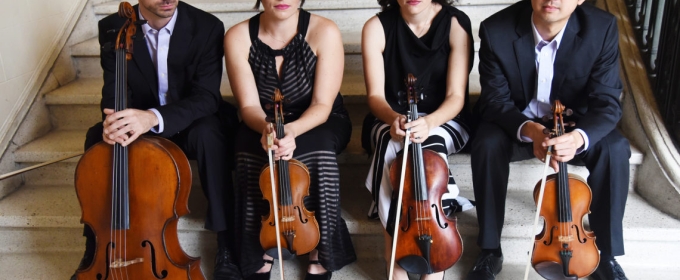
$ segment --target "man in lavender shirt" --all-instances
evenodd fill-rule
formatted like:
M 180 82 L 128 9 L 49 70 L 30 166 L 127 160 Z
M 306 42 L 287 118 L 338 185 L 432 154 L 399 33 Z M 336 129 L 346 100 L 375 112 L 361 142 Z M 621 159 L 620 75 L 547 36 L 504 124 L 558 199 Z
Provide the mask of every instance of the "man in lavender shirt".
M 624 254 L 622 222 L 628 190 L 630 147 L 628 141 L 615 129 L 623 111 L 619 99 L 622 92 L 622 84 L 619 77 L 618 31 L 615 17 L 588 4 L 583 4 L 584 0 L 523 0 L 493 15 L 481 23 L 480 30 L 479 72 L 482 91 L 474 111 L 480 119 L 471 147 L 471 162 L 479 228 L 478 245 L 483 249 L 467 279 L 494 279 L 502 268 L 501 234 L 504 218 L 510 162 L 534 158 L 544 160 L 549 146 L 554 146 L 550 166 L 558 170 L 558 162 L 581 163 L 590 171 L 587 181 L 592 190 L 591 213 L 588 217 L 590 226 L 597 237 L 596 243 L 600 253 L 599 266 L 591 276 L 596 279 L 627 279 L 614 257 Z M 576 125 L 561 136 L 550 139 L 542 130 L 553 127 L 542 123 L 541 117 L 551 114 L 551 105 L 557 99 L 574 112 L 572 117 Z M 532 187 L 536 181 L 526 181 Z

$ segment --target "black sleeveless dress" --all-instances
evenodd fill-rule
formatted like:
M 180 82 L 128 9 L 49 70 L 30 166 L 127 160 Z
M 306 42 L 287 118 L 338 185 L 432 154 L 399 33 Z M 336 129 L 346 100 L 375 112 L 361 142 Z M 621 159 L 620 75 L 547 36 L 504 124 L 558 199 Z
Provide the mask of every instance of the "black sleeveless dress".
M 385 80 L 385 97 L 392 110 L 405 115 L 408 111 L 408 104 L 399 102 L 400 91 L 405 92 L 405 79 L 410 72 L 417 78 L 416 87 L 425 94 L 425 98 L 418 103 L 418 109 L 422 116 L 436 111 L 445 99 L 449 56 L 452 49 L 449 42 L 452 18 L 455 17 L 472 43 L 471 23 L 468 16 L 457 8 L 444 4 L 442 8 L 434 18 L 428 32 L 419 38 L 415 35 L 402 17 L 398 7 L 386 10 L 378 14 L 385 36 L 385 48 L 383 53 Z M 389 180 L 389 168 L 397 153 L 403 149 L 403 142 L 392 141 L 390 134 L 390 126 L 369 114 L 365 119 L 362 131 L 362 146 L 373 155 L 370 169 L 365 184 L 368 190 L 372 192 L 373 204 L 369 212 L 369 217 L 379 218 L 388 231 L 393 226 L 395 209 L 390 208 L 393 188 Z M 448 162 L 447 156 L 461 151 L 470 138 L 468 98 L 468 88 L 466 84 L 465 101 L 464 106 L 459 115 L 439 127 L 431 129 L 429 137 L 423 142 L 422 147 L 437 152 Z M 452 174 L 449 170 L 448 194 L 444 194 L 446 199 L 458 197 L 459 191 Z M 468 74 L 471 70 L 474 58 L 473 44 L 469 44 L 469 61 Z M 464 204 L 462 209 L 469 209 L 470 205 Z
M 346 147 L 351 135 L 351 123 L 343 104 L 342 96 L 338 93 L 328 120 L 324 123 L 296 138 L 296 147 L 293 157 L 308 166 L 311 178 L 310 195 L 304 202 L 308 209 L 315 212 L 315 216 L 319 225 L 321 238 L 317 247 L 321 264 L 329 271 L 335 271 L 356 260 L 356 256 L 345 221 L 341 218 L 339 172 L 336 156 Z M 298 119 L 311 103 L 314 85 L 317 58 L 305 40 L 311 14 L 300 9 L 298 23 L 298 33 L 288 45 L 279 50 L 273 50 L 258 38 L 260 13 L 249 20 L 249 27 L 252 46 L 249 55 L 249 63 L 253 72 L 261 104 L 268 116 L 273 116 L 272 97 L 275 88 L 279 88 L 284 98 L 284 118 L 287 123 Z M 262 257 L 264 253 L 259 241 L 259 237 L 262 215 L 268 214 L 268 202 L 263 200 L 259 185 L 259 177 L 262 169 L 268 162 L 268 156 L 260 145 L 261 132 L 252 130 L 242 122 L 236 137 L 236 168 L 237 210 L 240 214 L 242 225 L 240 229 L 240 265 L 243 276 L 248 276 L 263 267 Z M 283 55 L 282 78 L 277 75 L 275 57 Z

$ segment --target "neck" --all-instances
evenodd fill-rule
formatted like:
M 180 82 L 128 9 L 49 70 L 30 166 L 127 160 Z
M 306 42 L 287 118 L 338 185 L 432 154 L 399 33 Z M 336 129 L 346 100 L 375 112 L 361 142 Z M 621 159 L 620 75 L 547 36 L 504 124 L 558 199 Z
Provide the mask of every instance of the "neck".
M 552 41 L 557 35 L 565 26 L 567 24 L 567 20 L 551 23 L 541 23 L 539 19 L 534 18 L 534 24 L 539 34 L 541 35 L 542 39 L 548 42 Z
M 413 25 L 415 27 L 419 27 L 429 25 L 434 17 L 435 7 L 434 1 L 429 6 L 419 13 L 415 14 L 406 13 L 404 9 L 400 9 L 401 16 L 409 25 Z
M 142 15 L 152 29 L 159 30 L 167 25 L 172 18 L 173 17 L 166 17 L 168 18 L 160 17 L 142 7 L 140 4 L 139 8 Z M 173 16 L 175 11 L 176 13 L 176 8 L 173 14 Z
M 260 22 L 260 28 L 269 36 L 274 37 L 275 40 L 280 41 L 289 41 L 297 32 L 298 17 L 299 9 L 294 15 L 288 18 L 284 19 L 279 19 L 265 13 L 262 14 Z

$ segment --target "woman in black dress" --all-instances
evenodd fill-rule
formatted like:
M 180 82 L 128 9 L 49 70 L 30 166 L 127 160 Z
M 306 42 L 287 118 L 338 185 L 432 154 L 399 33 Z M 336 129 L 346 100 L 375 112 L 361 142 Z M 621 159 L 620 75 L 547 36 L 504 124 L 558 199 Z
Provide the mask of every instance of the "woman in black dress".
M 468 77 L 473 62 L 473 45 L 470 20 L 463 12 L 451 6 L 451 1 L 443 0 L 378 0 L 383 11 L 366 22 L 362 36 L 362 51 L 369 108 L 376 119 L 363 131 L 370 131 L 370 139 L 373 157 L 366 185 L 372 193 L 379 217 L 384 227 L 394 223 L 394 209 L 390 210 L 393 187 L 389 180 L 389 167 L 399 151 L 403 149 L 405 130 L 411 128 L 410 141 L 417 143 L 422 143 L 422 147 L 436 151 L 448 162 L 448 155 L 459 152 L 468 141 L 470 132 L 467 122 Z M 408 104 L 400 104 L 398 91 L 405 91 L 404 80 L 410 72 L 417 78 L 416 86 L 427 96 L 417 104 L 421 117 L 407 124 L 405 115 L 408 110 Z M 391 230 L 385 232 L 385 258 L 389 263 L 391 250 Z M 458 189 L 453 178 L 449 173 L 449 196 L 457 196 Z M 407 279 L 406 272 L 398 266 L 394 273 L 394 279 Z M 442 279 L 443 272 L 423 275 L 421 279 Z
M 310 254 L 310 263 L 306 279 L 330 279 L 331 273 L 354 261 L 356 257 L 346 224 L 341 215 L 339 191 L 339 172 L 336 157 L 346 146 L 350 138 L 351 124 L 339 91 L 343 75 L 344 53 L 340 31 L 332 21 L 309 13 L 301 9 L 304 0 L 257 1 L 256 7 L 262 4 L 264 11 L 253 17 L 232 27 L 225 36 L 225 56 L 228 75 L 233 93 L 237 100 L 243 122 L 236 136 L 236 172 L 239 201 L 237 206 L 242 222 L 240 237 L 240 267 L 244 276 L 253 279 L 268 279 L 271 268 L 271 257 L 265 254 L 259 242 L 259 235 L 262 215 L 268 214 L 268 203 L 263 200 L 259 185 L 259 178 L 262 168 L 268 161 L 266 150 L 266 135 L 270 133 L 266 117 L 273 117 L 272 97 L 275 88 L 279 88 L 284 98 L 285 136 L 274 143 L 275 159 L 289 160 L 295 158 L 307 166 L 311 176 L 310 196 L 305 199 L 306 208 L 314 212 L 320 229 L 320 242 Z

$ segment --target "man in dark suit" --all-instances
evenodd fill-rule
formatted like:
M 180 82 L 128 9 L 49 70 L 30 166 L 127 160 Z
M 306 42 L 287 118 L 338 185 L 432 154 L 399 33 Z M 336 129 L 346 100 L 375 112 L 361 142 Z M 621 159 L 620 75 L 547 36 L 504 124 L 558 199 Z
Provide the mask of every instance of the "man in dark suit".
M 503 10 L 483 21 L 480 27 L 481 44 L 479 69 L 482 91 L 475 110 L 481 120 L 471 147 L 471 161 L 479 227 L 478 245 L 483 249 L 475 265 L 468 275 L 468 279 L 495 279 L 502 265 L 501 239 L 510 162 L 535 157 L 544 161 L 549 146 L 553 146 L 551 165 L 554 169 L 558 168 L 557 162 L 567 162 L 574 159 L 584 163 L 590 173 L 587 180 L 593 195 L 589 223 L 596 236 L 601 258 L 598 268 L 592 276 L 596 279 L 627 279 L 614 257 L 624 254 L 622 230 L 622 222 L 628 189 L 630 148 L 628 141 L 615 129 L 622 113 L 619 99 L 622 89 L 619 73 L 618 31 L 615 17 L 588 4 L 583 4 L 584 0 L 523 0 Z M 559 100 L 574 112 L 575 128 L 558 137 L 550 139 L 544 133 L 540 118 L 551 113 L 550 108 L 553 100 Z
M 205 228 L 217 232 L 218 250 L 215 264 L 214 279 L 241 279 L 237 268 L 231 261 L 230 250 L 234 245 L 234 199 L 231 172 L 233 168 L 233 135 L 229 131 L 237 120 L 235 108 L 222 100 L 220 89 L 222 71 L 224 26 L 222 22 L 214 16 L 177 0 L 139 0 L 139 4 L 134 7 L 139 19 L 147 21 L 137 28 L 132 59 L 128 64 L 128 109 L 114 113 L 116 60 L 113 48 L 119 31 L 126 19 L 114 14 L 99 21 L 99 40 L 101 47 L 101 64 L 104 74 L 101 105 L 104 121 L 89 129 L 85 145 L 86 149 L 102 140 L 110 144 L 119 143 L 126 146 L 143 134 L 157 135 L 169 139 L 178 145 L 190 159 L 197 159 L 201 184 L 208 203 Z M 87 238 L 85 255 L 78 269 L 87 268 L 93 257 L 95 245 L 94 233 L 86 225 L 84 234 Z

